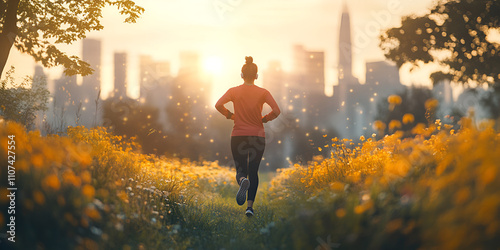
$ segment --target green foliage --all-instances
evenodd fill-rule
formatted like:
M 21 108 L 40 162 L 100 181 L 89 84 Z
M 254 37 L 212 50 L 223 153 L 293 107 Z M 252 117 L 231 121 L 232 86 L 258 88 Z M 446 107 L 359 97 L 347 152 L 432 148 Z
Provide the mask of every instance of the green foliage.
M 400 66 L 407 63 L 417 66 L 421 63 L 436 62 L 448 68 L 444 74 L 450 74 L 454 81 L 465 84 L 471 81 L 490 84 L 500 79 L 500 68 L 496 66 L 500 63 L 500 47 L 498 42 L 488 35 L 500 27 L 500 2 L 492 0 L 477 1 L 465 0 L 438 1 L 428 14 L 420 16 L 407 16 L 403 18 L 401 26 L 389 29 L 381 36 L 381 42 L 380 46 L 384 51 L 387 58 L 395 62 Z
M 281 241 L 286 243 L 281 247 L 288 249 L 311 249 L 316 246 L 325 249 L 339 247 L 343 249 L 443 249 L 496 248 L 499 244 L 500 196 L 498 177 L 500 168 L 498 164 L 500 148 L 499 132 L 492 129 L 493 122 L 483 124 L 476 128 L 468 118 L 461 120 L 462 128 L 456 132 L 448 125 L 437 124 L 422 130 L 413 138 L 402 139 L 400 135 L 391 135 L 377 141 L 366 139 L 346 155 L 341 153 L 348 140 L 339 145 L 334 137 L 336 147 L 332 152 L 332 156 L 320 163 L 284 169 L 272 182 L 270 193 L 273 203 L 289 208 L 288 218 L 269 232 L 272 242 Z
M 67 137 L 51 136 L 43 137 L 37 132 L 27 132 L 18 124 L 11 122 L 0 122 L 0 141 L 8 141 L 8 135 L 15 135 L 17 203 L 16 224 L 17 245 L 6 245 L 5 241 L 0 242 L 0 248 L 37 249 L 252 249 L 445 249 L 494 248 L 499 245 L 500 189 L 499 175 L 500 137 L 490 123 L 476 128 L 470 119 L 462 119 L 462 129 L 455 131 L 448 125 L 434 124 L 420 130 L 414 138 L 403 139 L 401 133 L 387 136 L 380 140 L 360 138 L 361 142 L 355 145 L 349 140 L 330 139 L 331 157 L 280 170 L 277 175 L 260 173 L 261 181 L 255 205 L 256 216 L 248 219 L 244 214 L 244 208 L 235 204 L 234 195 L 237 189 L 234 178 L 234 172 L 213 162 L 195 162 L 138 153 L 137 144 L 108 132 L 103 128 L 87 129 L 83 127 L 69 128 Z M 8 203 L 6 177 L 0 180 L 0 225 L 6 225 Z M 0 160 L 7 163 L 7 146 L 0 145 Z M 6 176 L 7 168 L 0 168 L 0 176 Z
M 18 122 L 22 124 L 29 129 L 33 127 L 37 112 L 42 111 L 46 111 L 50 92 L 47 89 L 46 79 L 42 78 L 34 79 L 26 76 L 21 83 L 17 83 L 13 76 L 14 72 L 14 68 L 11 68 L 7 73 L 5 78 L 0 81 L 0 116 L 2 116 L 6 119 Z
M 204 199 L 195 203 L 191 203 L 181 211 L 185 214 L 183 223 L 181 224 L 184 230 L 180 233 L 179 238 L 187 248 L 202 249 L 218 249 L 222 247 L 229 249 L 269 249 L 272 243 L 266 234 L 270 231 L 265 228 L 274 226 L 277 218 L 274 212 L 275 208 L 265 202 L 258 205 L 258 213 L 252 218 L 247 218 L 244 214 L 244 207 L 237 206 L 234 200 L 234 192 L 230 196 L 220 197 L 216 196 L 210 199 Z
M 221 186 L 229 185 L 228 170 L 213 164 L 196 164 L 176 159 L 162 159 L 137 153 L 138 148 L 135 143 L 109 133 L 104 128 L 88 129 L 81 127 L 68 128 L 68 137 L 53 136 L 41 137 L 38 131 L 28 132 L 18 123 L 2 121 L 0 125 L 0 141 L 5 142 L 5 147 L 0 145 L 0 161 L 7 162 L 7 150 L 15 152 L 15 185 L 18 189 L 16 193 L 16 244 L 11 244 L 4 240 L 0 241 L 0 249 L 114 249 L 133 248 L 162 249 L 166 246 L 171 246 L 178 236 L 179 226 L 183 221 L 183 212 L 181 207 L 185 206 L 187 198 L 197 191 L 197 180 L 204 184 L 203 189 L 212 192 L 220 189 L 214 180 L 221 181 Z M 9 204 L 8 196 L 7 167 L 0 169 L 0 190 L 0 230 L 6 232 L 6 223 L 10 216 L 7 212 Z M 14 147 L 6 148 L 7 140 L 15 140 Z M 177 248 L 187 243 L 177 243 Z
M 121 14 L 126 17 L 124 21 L 128 23 L 134 23 L 144 11 L 143 7 L 137 6 L 132 0 L 85 0 L 81 1 L 67 0 L 53 1 L 49 0 L 37 1 L 20 0 L 18 6 L 9 8 L 6 6 L 17 2 L 1 0 L 0 5 L 0 30 L 3 38 L 13 41 L 15 46 L 18 50 L 31 56 L 46 67 L 51 67 L 59 65 L 64 65 L 66 75 L 82 74 L 87 75 L 92 73 L 91 66 L 76 56 L 69 55 L 58 49 L 56 44 L 69 44 L 86 37 L 87 32 L 104 29 L 101 23 L 103 9 L 107 6 L 115 6 Z M 10 46 L 4 46 L 0 50 L 10 50 Z M 11 25 L 17 23 L 17 28 Z
M 490 119 L 496 119 L 500 118 L 500 82 L 497 82 L 491 86 L 479 100 L 481 105 L 486 110 L 484 110 L 488 117 L 485 118 Z
M 154 153 L 163 154 L 165 151 L 165 140 L 161 124 L 158 122 L 159 118 L 159 112 L 157 108 L 143 104 L 141 104 L 137 101 L 128 98 L 121 100 L 110 98 L 103 103 L 103 115 L 104 125 L 111 129 L 115 134 L 130 138 L 135 137 L 140 145 L 141 145 L 144 153 Z
M 174 153 L 180 157 L 188 157 L 196 161 L 200 157 L 210 157 L 215 154 L 209 151 L 211 147 L 210 142 L 210 138 L 207 127 L 210 116 L 211 116 L 206 93 L 208 86 L 206 81 L 198 70 L 185 69 L 181 69 L 174 85 L 170 85 L 170 94 L 169 101 L 164 109 L 169 120 L 168 133 L 168 149 L 170 153 Z
M 432 99 L 433 97 L 431 90 L 424 87 L 417 87 L 413 86 L 406 89 L 402 92 L 397 94 L 402 100 L 400 104 L 394 106 L 391 111 L 390 105 L 387 99 L 381 99 L 377 104 L 377 113 L 375 117 L 375 120 L 381 121 L 389 125 L 393 120 L 402 121 L 405 114 L 411 114 L 414 118 L 412 122 L 405 123 L 403 122 L 401 130 L 408 132 L 417 124 L 427 124 L 429 119 L 433 121 L 433 117 L 426 117 L 426 107 L 425 105 L 426 101 Z M 389 133 L 391 129 L 387 127 L 384 133 Z

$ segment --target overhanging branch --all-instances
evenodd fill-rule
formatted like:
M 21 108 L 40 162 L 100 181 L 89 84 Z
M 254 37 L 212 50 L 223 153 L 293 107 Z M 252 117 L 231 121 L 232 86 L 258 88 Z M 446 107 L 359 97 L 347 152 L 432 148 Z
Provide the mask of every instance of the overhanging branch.
M 20 0 L 8 0 L 7 2 L 7 6 L 5 14 L 5 19 L 3 27 L 2 34 L 6 35 L 13 34 L 17 34 L 17 14 Z

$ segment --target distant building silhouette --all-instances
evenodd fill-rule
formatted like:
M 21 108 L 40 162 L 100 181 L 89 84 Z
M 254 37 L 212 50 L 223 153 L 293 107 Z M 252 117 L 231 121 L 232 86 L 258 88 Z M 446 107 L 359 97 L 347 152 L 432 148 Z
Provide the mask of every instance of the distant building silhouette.
M 167 134 L 170 142 L 170 146 L 174 147 L 177 155 L 191 157 L 198 157 L 207 152 L 207 148 L 210 143 L 209 129 L 209 122 L 213 109 L 208 101 L 211 91 L 211 86 L 210 78 L 203 75 L 201 68 L 200 57 L 198 53 L 190 51 L 180 52 L 180 65 L 177 77 L 167 81 L 167 91 L 163 94 L 168 100 L 166 111 L 168 118 Z
M 184 51 L 180 53 L 180 65 L 178 75 L 180 76 L 192 78 L 199 78 L 201 73 L 201 63 L 199 54 L 195 52 L 191 51 Z
M 127 97 L 127 54 L 125 53 L 114 53 L 114 86 L 113 97 L 121 99 L 123 99 Z
M 42 81 L 46 83 L 45 88 L 48 89 L 48 84 L 46 74 L 45 74 L 42 66 L 38 65 L 35 66 L 35 71 L 33 77 L 33 87 L 37 87 L 36 85 L 41 83 Z M 34 123 L 35 129 L 42 131 L 44 123 L 46 120 L 46 116 L 45 112 L 41 111 L 36 112 L 36 117 Z
M 262 76 L 263 87 L 272 93 L 276 98 L 277 103 L 282 107 L 286 105 L 286 100 L 282 97 L 286 96 L 288 85 L 285 79 L 286 75 L 282 68 L 280 61 L 270 61 L 268 66 L 263 72 Z
M 77 85 L 77 79 L 76 75 L 72 76 L 67 76 L 63 73 L 60 78 L 54 81 L 54 89 L 52 105 L 52 112 L 50 115 L 50 123 L 53 130 L 58 132 L 63 131 L 69 126 L 81 125 L 83 102 L 82 104 L 80 95 L 81 87 Z
M 305 49 L 302 45 L 295 45 L 293 50 L 294 58 L 294 77 L 295 81 L 292 87 L 297 90 L 309 94 L 324 94 L 325 79 L 324 76 L 325 73 L 324 68 L 324 51 L 309 51 Z
M 350 16 L 347 5 L 344 1 L 341 19 L 339 39 L 338 80 L 338 85 L 334 87 L 333 96 L 336 101 L 333 107 L 337 110 L 334 121 L 341 136 L 353 139 L 372 131 L 371 125 L 376 111 L 376 107 L 377 103 L 380 99 L 404 90 L 405 86 L 400 83 L 399 72 L 397 67 L 384 61 L 374 62 L 368 62 L 366 65 L 366 84 L 360 84 L 359 80 L 352 75 L 352 52 Z
M 171 99 L 170 97 L 172 94 L 170 89 L 173 85 L 173 79 L 171 75 L 169 62 L 161 61 L 154 61 L 149 55 L 144 55 L 140 57 L 140 102 L 159 109 L 159 121 L 164 127 L 168 127 L 168 119 L 165 109 Z
M 309 127 L 314 127 L 316 130 L 320 128 L 325 129 L 329 127 L 327 122 L 329 115 L 322 111 L 328 110 L 328 97 L 325 96 L 325 74 L 324 51 L 308 51 L 301 45 L 295 45 L 293 49 L 294 67 L 290 82 L 291 84 L 288 90 L 288 94 L 286 97 L 287 103 L 284 108 L 290 112 L 292 112 L 297 119 L 299 126 L 306 128 Z
M 315 94 L 324 94 L 325 90 L 324 91 L 325 81 L 325 76 L 324 65 L 325 67 L 324 58 L 324 52 L 307 52 L 307 69 L 306 82 L 310 83 L 311 87 L 311 92 Z
M 454 105 L 453 94 L 453 90 L 449 79 L 445 79 L 440 81 L 433 85 L 432 93 L 433 93 L 434 98 L 436 98 L 439 102 L 440 103 L 438 113 L 438 117 L 442 119 L 443 118 L 448 115 L 452 114 L 453 109 Z
M 382 99 L 386 99 L 389 95 L 401 93 L 406 89 L 406 86 L 402 85 L 400 81 L 399 70 L 396 65 L 387 61 L 366 62 L 366 80 L 364 88 L 365 92 L 361 93 L 362 97 L 361 101 L 363 106 L 365 107 L 365 117 L 369 118 L 370 123 L 364 123 L 362 128 L 369 127 L 371 122 L 376 114 L 376 106 Z
M 165 61 L 154 61 L 151 56 L 147 55 L 141 55 L 140 58 L 140 82 L 139 80 L 140 88 L 140 94 L 141 102 L 150 102 L 148 96 L 154 93 L 155 88 L 159 86 L 166 77 L 171 77 L 170 63 Z
M 338 71 L 339 83 L 343 82 L 352 84 L 357 83 L 357 79 L 354 79 L 352 72 L 352 53 L 351 30 L 350 17 L 346 2 L 343 3 L 343 8 L 341 17 L 339 37 L 339 54 Z
M 352 138 L 355 134 L 354 130 L 355 122 L 357 116 L 354 114 L 364 111 L 359 110 L 359 103 L 357 99 L 358 94 L 358 90 L 360 86 L 358 79 L 352 75 L 352 53 L 351 32 L 350 15 L 346 3 L 344 2 L 341 19 L 340 26 L 338 51 L 339 55 L 338 66 L 338 85 L 334 87 L 334 96 L 336 100 L 336 107 L 339 112 L 336 116 L 337 117 L 336 121 L 338 129 L 342 136 L 349 138 Z
M 100 100 L 101 82 L 101 41 L 99 40 L 87 38 L 83 40 L 82 55 L 82 59 L 88 63 L 94 71 L 91 75 L 83 77 L 82 85 L 81 98 L 79 101 L 82 103 L 82 116 L 79 125 L 83 125 L 88 127 L 97 126 L 101 123 L 102 112 L 97 105 L 99 105 Z
M 457 114 L 455 115 L 459 115 L 459 119 L 462 116 L 468 116 L 471 111 L 476 111 L 480 108 L 479 104 L 481 96 L 482 89 L 478 88 L 473 88 L 469 87 L 464 89 L 462 93 L 458 96 L 455 107 Z
M 34 74 L 34 78 L 45 78 L 46 76 L 46 74 L 45 74 L 42 66 L 38 65 L 36 65 L 35 68 Z M 37 83 L 35 80 L 35 84 Z
M 47 123 L 50 125 L 52 132 L 58 132 L 65 131 L 68 126 L 84 126 L 88 127 L 99 126 L 101 123 L 102 111 L 99 106 L 101 101 L 100 95 L 101 87 L 101 41 L 94 39 L 84 39 L 82 45 L 82 60 L 89 63 L 94 72 L 90 75 L 82 77 L 82 84 L 78 86 L 76 75 L 72 76 L 67 76 L 63 73 L 60 78 L 54 81 L 54 87 L 52 91 L 52 103 L 49 104 L 50 112 L 47 116 Z
M 366 85 L 374 87 L 374 89 L 379 90 L 381 95 L 392 93 L 391 89 L 401 85 L 400 81 L 399 70 L 396 65 L 387 61 L 376 61 L 372 62 L 366 62 Z M 387 90 L 387 93 L 383 92 Z

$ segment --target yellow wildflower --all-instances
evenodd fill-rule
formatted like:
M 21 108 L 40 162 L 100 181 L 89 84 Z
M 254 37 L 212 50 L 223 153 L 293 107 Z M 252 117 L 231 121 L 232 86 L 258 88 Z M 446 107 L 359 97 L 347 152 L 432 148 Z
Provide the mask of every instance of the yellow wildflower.
M 391 130 L 400 129 L 402 126 L 400 121 L 396 120 L 391 120 L 389 124 L 389 130 Z
M 415 119 L 414 115 L 410 113 L 406 113 L 405 115 L 404 113 L 402 120 L 403 124 L 408 124 L 413 123 Z
M 58 190 L 60 187 L 60 183 L 59 179 L 56 174 L 54 174 L 47 176 L 43 181 L 43 183 L 46 188 L 50 188 L 56 190 Z
M 373 126 L 374 130 L 381 131 L 385 130 L 386 126 L 387 125 L 383 122 L 378 120 L 373 122 Z
M 35 190 L 33 194 L 33 198 L 37 204 L 38 203 L 39 205 L 43 205 L 45 202 L 45 197 L 42 192 L 38 191 L 40 190 Z
M 94 197 L 95 193 L 95 191 L 94 187 L 88 184 L 86 184 L 82 189 L 82 194 L 86 196 L 86 197 L 90 199 Z
M 387 100 L 389 104 L 398 105 L 402 103 L 402 98 L 398 95 L 390 95 L 387 99 Z
M 439 101 L 436 99 L 432 98 L 427 100 L 426 100 L 425 104 L 425 108 L 428 110 L 435 110 L 439 105 Z
M 336 216 L 339 218 L 343 218 L 346 214 L 346 213 L 345 209 L 341 208 L 340 208 L 336 210 Z

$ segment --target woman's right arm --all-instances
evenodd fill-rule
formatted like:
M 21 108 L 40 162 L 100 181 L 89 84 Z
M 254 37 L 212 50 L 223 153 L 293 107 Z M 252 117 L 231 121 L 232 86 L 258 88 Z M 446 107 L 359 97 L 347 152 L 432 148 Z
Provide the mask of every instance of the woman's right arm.
M 217 102 L 215 105 L 215 108 L 223 115 L 228 119 L 234 119 L 234 114 L 227 109 L 224 105 L 229 102 L 232 101 L 230 90 L 228 90 Z

